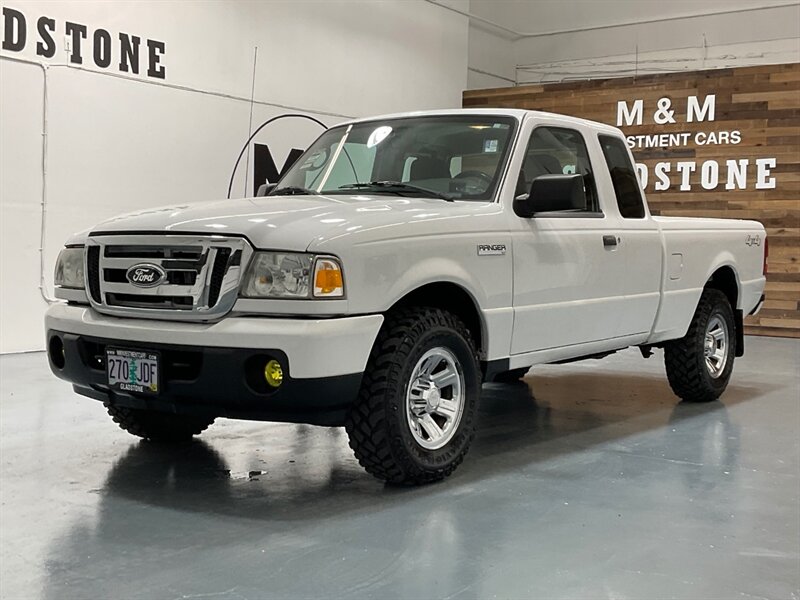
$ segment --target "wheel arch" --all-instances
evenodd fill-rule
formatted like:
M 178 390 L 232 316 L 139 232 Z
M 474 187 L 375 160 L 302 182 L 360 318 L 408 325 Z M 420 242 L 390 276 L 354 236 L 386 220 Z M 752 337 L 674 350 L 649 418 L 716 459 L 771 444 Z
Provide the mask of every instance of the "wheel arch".
M 416 306 L 427 306 L 449 311 L 460 319 L 470 332 L 479 354 L 484 359 L 488 343 L 488 330 L 477 301 L 471 293 L 464 287 L 454 282 L 448 281 L 439 281 L 424 284 L 408 292 L 393 304 L 389 310 L 405 307 Z
M 704 287 L 719 290 L 725 294 L 734 310 L 738 309 L 738 305 L 740 294 L 740 288 L 739 279 L 735 269 L 732 265 L 727 264 L 717 268 L 708 278 Z
M 727 264 L 717 268 L 709 277 L 706 282 L 704 288 L 717 290 L 723 293 L 728 299 L 734 314 L 734 318 L 736 331 L 736 342 L 735 355 L 739 357 L 744 355 L 744 334 L 743 311 L 739 308 L 740 292 L 740 285 L 738 275 L 733 265 Z

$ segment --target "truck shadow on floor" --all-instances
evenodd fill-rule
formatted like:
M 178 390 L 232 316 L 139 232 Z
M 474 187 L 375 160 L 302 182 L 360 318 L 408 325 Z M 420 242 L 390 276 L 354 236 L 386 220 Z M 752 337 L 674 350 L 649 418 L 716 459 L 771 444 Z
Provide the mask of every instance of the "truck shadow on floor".
M 533 479 L 580 456 L 582 461 L 597 452 L 648 457 L 694 464 L 707 464 L 708 439 L 711 434 L 722 440 L 715 462 L 733 463 L 738 455 L 738 426 L 731 422 L 726 406 L 755 399 L 766 392 L 764 387 L 729 386 L 723 401 L 704 404 L 679 403 L 659 377 L 638 375 L 572 374 L 567 377 L 539 375 L 516 384 L 489 384 L 484 386 L 476 438 L 464 464 L 444 483 L 418 488 L 405 488 L 381 484 L 362 471 L 350 453 L 344 430 L 295 425 L 248 425 L 249 430 L 279 428 L 281 433 L 271 438 L 257 460 L 259 469 L 232 471 L 227 458 L 247 465 L 249 452 L 229 443 L 238 436 L 235 429 L 215 438 L 213 427 L 203 438 L 185 446 L 171 447 L 145 442 L 135 443 L 111 468 L 101 493 L 108 498 L 124 498 L 185 511 L 218 512 L 247 518 L 281 521 L 313 520 L 354 511 L 370 511 L 380 506 L 433 495 L 457 493 L 459 488 L 485 485 L 486 481 L 510 472 Z M 272 459 L 269 446 L 278 448 L 293 460 Z
M 584 373 L 571 373 L 567 377 L 556 374 L 538 375 L 515 384 L 488 384 L 484 386 L 477 434 L 476 453 L 490 457 L 504 452 L 507 445 L 511 451 L 555 442 L 558 447 L 567 446 L 577 450 L 661 428 L 669 423 L 704 415 L 714 418 L 727 413 L 727 407 L 743 402 L 757 399 L 767 391 L 764 387 L 729 386 L 721 401 L 697 404 L 682 402 L 674 396 L 664 380 L 655 376 Z

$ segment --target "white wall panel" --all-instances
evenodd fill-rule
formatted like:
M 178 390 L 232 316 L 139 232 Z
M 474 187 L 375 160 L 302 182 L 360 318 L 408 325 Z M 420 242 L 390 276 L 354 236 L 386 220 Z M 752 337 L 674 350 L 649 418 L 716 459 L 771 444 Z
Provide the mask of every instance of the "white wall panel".
M 518 82 L 522 83 L 683 71 L 790 62 L 800 60 L 800 5 L 796 5 L 680 19 L 523 38 L 514 43 Z
M 26 15 L 28 39 L 22 52 L 0 51 L 0 241 L 0 353 L 43 348 L 42 314 L 46 305 L 39 292 L 39 239 L 43 182 L 42 157 L 43 72 L 39 66 L 11 61 L 20 58 L 47 65 L 47 209 L 44 244 L 45 292 L 52 295 L 52 269 L 57 254 L 68 235 L 117 214 L 159 206 L 225 198 L 232 166 L 249 133 L 254 47 L 259 46 L 252 122 L 254 127 L 273 116 L 288 112 L 305 112 L 331 125 L 347 116 L 458 106 L 466 81 L 468 19 L 423 1 L 352 2 L 335 0 L 302 2 L 59 2 L 21 1 L 1 3 Z M 98 26 L 107 29 L 115 40 L 119 31 L 166 42 L 162 63 L 167 70 L 164 81 L 146 77 L 146 61 L 138 75 L 118 73 L 119 51 L 115 42 L 111 68 L 104 70 L 93 64 L 91 43 L 83 41 L 81 69 L 69 65 L 63 32 L 67 20 L 87 25 L 90 37 Z M 279 169 L 292 147 L 305 148 L 322 130 L 311 122 L 295 120 L 270 124 L 255 141 L 269 144 Z M 36 20 L 42 15 L 56 20 L 56 55 L 50 59 L 35 56 Z M 238 171 L 233 196 L 245 195 L 244 162 Z
M 44 340 L 42 317 L 46 304 L 39 293 L 39 246 L 41 217 L 42 169 L 42 92 L 43 74 L 40 68 L 0 61 L 0 347 L 5 351 L 21 350 L 41 347 Z
M 694 16 L 762 8 L 779 5 L 791 5 L 793 0 L 708 0 L 702 3 L 695 0 L 672 0 L 668 2 L 644 0 L 471 0 L 470 9 L 476 15 L 493 21 L 522 33 L 538 35 L 581 28 L 609 29 L 626 22 L 659 21 L 664 22 L 675 19 L 681 22 Z
M 470 63 L 469 88 L 502 87 L 522 83 L 554 82 L 584 79 L 793 62 L 800 60 L 800 4 L 783 0 L 734 0 L 699 3 L 692 0 L 677 0 L 669 2 L 618 0 L 470 0 L 470 12 L 477 17 L 498 24 L 498 29 L 474 20 L 470 28 Z M 491 72 L 502 77 L 490 77 L 476 70 Z M 512 82 L 506 79 L 510 70 Z
M 497 34 L 479 23 L 471 23 L 469 29 L 469 58 L 468 89 L 477 89 L 495 87 L 502 87 L 514 84 L 516 75 L 516 59 L 513 41 L 507 37 Z

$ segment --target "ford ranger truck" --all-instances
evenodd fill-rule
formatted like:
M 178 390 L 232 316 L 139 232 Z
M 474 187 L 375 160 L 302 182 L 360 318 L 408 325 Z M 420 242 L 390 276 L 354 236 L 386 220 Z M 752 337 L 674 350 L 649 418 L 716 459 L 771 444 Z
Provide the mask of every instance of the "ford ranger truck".
M 725 391 L 736 359 L 744 353 L 743 318 L 758 311 L 764 299 L 767 242 L 763 226 L 753 221 L 651 216 L 622 132 L 616 128 L 575 118 L 526 110 L 452 110 L 403 114 L 350 121 L 326 130 L 274 185 L 262 185 L 256 197 L 184 205 L 117 217 L 69 239 L 55 268 L 56 302 L 46 313 L 46 340 L 51 370 L 79 393 L 102 402 L 115 422 L 131 434 L 158 442 L 179 442 L 199 434 L 219 417 L 345 427 L 355 456 L 369 473 L 391 483 L 420 484 L 448 477 L 464 458 L 473 437 L 482 382 L 519 379 L 534 365 L 600 357 L 634 345 L 648 358 L 654 348 L 663 348 L 669 382 L 676 395 L 687 402 L 712 402 Z

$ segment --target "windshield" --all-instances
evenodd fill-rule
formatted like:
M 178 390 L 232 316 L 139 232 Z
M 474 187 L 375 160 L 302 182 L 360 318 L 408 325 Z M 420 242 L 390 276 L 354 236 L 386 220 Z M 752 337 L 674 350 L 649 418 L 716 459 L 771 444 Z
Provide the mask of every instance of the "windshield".
M 332 128 L 324 133 L 298 160 L 280 180 L 272 194 L 295 193 L 351 194 L 355 192 L 437 197 L 455 200 L 492 200 L 505 164 L 516 123 L 512 117 L 473 115 L 445 115 L 379 120 Z

